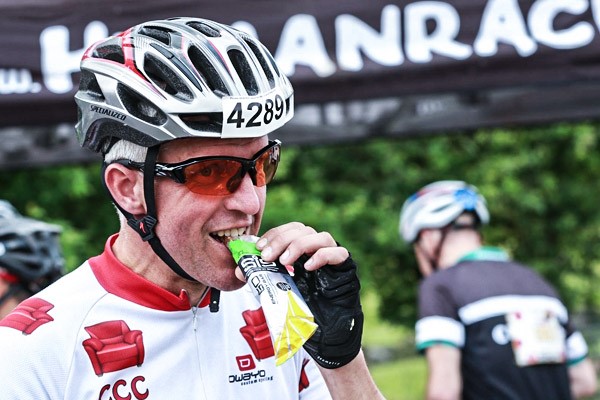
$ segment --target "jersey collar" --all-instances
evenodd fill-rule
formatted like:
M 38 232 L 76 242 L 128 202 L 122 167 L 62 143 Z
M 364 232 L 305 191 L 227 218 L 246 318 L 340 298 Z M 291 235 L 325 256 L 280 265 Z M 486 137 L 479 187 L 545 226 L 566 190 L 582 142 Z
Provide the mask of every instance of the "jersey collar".
M 460 258 L 457 263 L 465 261 L 509 261 L 510 258 L 507 252 L 502 249 L 497 247 L 487 246 L 483 246 L 478 249 L 467 254 Z
M 93 258 L 89 259 L 89 263 L 96 278 L 103 288 L 110 293 L 114 295 L 143 306 L 154 309 L 166 311 L 183 311 L 191 309 L 190 301 L 186 292 L 183 289 L 178 296 L 135 273 L 117 259 L 112 250 L 112 246 L 119 235 L 115 234 L 108 238 L 103 253 Z M 208 305 L 210 296 L 205 295 L 201 301 L 200 307 L 204 307 Z

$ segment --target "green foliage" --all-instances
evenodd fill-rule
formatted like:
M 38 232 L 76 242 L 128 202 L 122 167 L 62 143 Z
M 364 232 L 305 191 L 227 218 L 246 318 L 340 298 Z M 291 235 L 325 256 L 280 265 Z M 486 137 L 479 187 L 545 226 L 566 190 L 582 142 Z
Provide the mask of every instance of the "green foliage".
M 2 197 L 12 203 L 22 214 L 45 221 L 60 224 L 63 228 L 61 241 L 68 271 L 76 268 L 86 259 L 101 252 L 108 235 L 118 230 L 118 218 L 100 182 L 100 165 L 64 166 L 41 169 L 28 169 L 13 171 L 8 171 L 0 176 L 0 187 L 2 187 Z
M 400 241 L 398 234 L 399 211 L 405 199 L 424 184 L 441 179 L 462 179 L 477 185 L 487 198 L 492 216 L 491 224 L 484 232 L 487 243 L 504 247 L 517 259 L 532 266 L 554 283 L 568 305 L 577 311 L 598 309 L 600 294 L 593 288 L 600 275 L 600 213 L 597 200 L 600 192 L 600 162 L 597 124 L 580 123 L 521 129 L 497 129 L 458 134 L 408 138 L 379 138 L 361 142 L 300 147 L 284 146 L 282 164 L 270 188 L 262 230 L 295 219 L 318 229 L 331 232 L 340 243 L 349 248 L 359 264 L 363 287 L 376 291 L 380 297 L 379 312 L 385 319 L 412 327 L 415 320 L 416 289 L 420 278 L 411 248 Z M 64 228 L 62 241 L 69 268 L 75 268 L 85 259 L 100 252 L 107 236 L 119 229 L 117 217 L 100 183 L 98 164 L 12 171 L 6 171 L 0 178 L 4 198 L 11 201 L 23 214 L 61 224 Z
M 412 249 L 400 241 L 398 234 L 398 217 L 403 201 L 423 185 L 439 179 L 462 179 L 477 185 L 487 198 L 493 222 L 483 231 L 488 243 L 504 247 L 517 259 L 537 269 L 555 285 L 569 306 L 578 311 L 597 308 L 600 299 L 593 286 L 600 273 L 600 248 L 596 246 L 600 232 L 600 215 L 597 198 L 600 191 L 600 160 L 598 156 L 598 127 L 591 124 L 559 124 L 554 126 L 525 129 L 506 129 L 483 130 L 472 133 L 403 139 L 376 139 L 360 143 L 285 149 L 283 154 L 284 166 L 270 188 L 265 225 L 270 226 L 292 219 L 300 220 L 320 230 L 330 231 L 340 242 L 349 248 L 360 265 L 362 282 L 377 291 L 381 297 L 380 312 L 384 318 L 410 326 L 414 325 L 416 291 L 419 279 Z

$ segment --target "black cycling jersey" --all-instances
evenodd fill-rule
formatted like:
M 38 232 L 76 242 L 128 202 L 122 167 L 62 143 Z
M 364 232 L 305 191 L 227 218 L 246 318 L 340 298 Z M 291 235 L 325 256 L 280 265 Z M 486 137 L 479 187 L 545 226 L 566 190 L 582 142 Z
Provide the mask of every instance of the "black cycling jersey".
M 582 361 L 587 356 L 587 346 L 581 334 L 572 328 L 566 308 L 559 298 L 554 288 L 530 268 L 508 260 L 504 252 L 494 248 L 483 248 L 463 259 L 456 265 L 433 274 L 423 281 L 419 290 L 419 319 L 416 325 L 416 344 L 420 352 L 435 344 L 444 343 L 461 349 L 461 367 L 464 399 L 563 400 L 571 398 L 567 368 L 567 364 Z

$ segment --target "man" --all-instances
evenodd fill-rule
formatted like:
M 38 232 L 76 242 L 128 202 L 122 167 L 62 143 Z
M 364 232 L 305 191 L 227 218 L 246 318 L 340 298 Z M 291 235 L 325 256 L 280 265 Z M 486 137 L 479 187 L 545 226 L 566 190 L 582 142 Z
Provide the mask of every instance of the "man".
M 566 399 L 590 396 L 596 391 L 596 376 L 591 362 L 587 357 L 587 346 L 582 335 L 573 328 L 566 309 L 553 288 L 532 270 L 513 261 L 500 248 L 483 246 L 479 227 L 490 220 L 485 199 L 475 187 L 461 181 L 439 181 L 427 185 L 406 200 L 402 208 L 400 219 L 400 235 L 407 243 L 412 243 L 420 271 L 425 278 L 419 289 L 419 319 L 416 325 L 416 346 L 426 354 L 429 369 L 427 399 L 520 399 L 535 400 Z
M 110 237 L 102 254 L 90 260 L 38 296 L 53 307 L 47 312 L 53 320 L 26 336 L 15 329 L 0 329 L 0 375 L 3 397 L 25 399 L 323 399 L 374 399 L 382 397 L 369 374 L 360 346 L 363 321 L 356 268 L 346 249 L 338 245 L 331 236 L 295 221 L 266 231 L 257 244 L 263 259 L 294 266 L 296 282 L 320 326 L 300 351 L 282 365 L 275 366 L 272 344 L 260 304 L 236 274 L 236 266 L 225 242 L 242 234 L 258 234 L 266 198 L 266 186 L 272 179 L 279 161 L 281 143 L 268 140 L 267 134 L 285 124 L 293 115 L 293 90 L 262 43 L 230 27 L 194 17 L 146 22 L 93 45 L 82 57 L 80 88 L 75 97 L 80 112 L 76 132 L 82 145 L 104 155 L 103 181 L 122 219 L 119 233 Z
M 8 201 L 0 200 L 0 319 L 4 318 L 7 314 L 15 308 L 19 302 L 35 294 L 63 275 L 64 271 L 64 264 L 59 241 L 60 227 L 40 221 L 23 217 Z

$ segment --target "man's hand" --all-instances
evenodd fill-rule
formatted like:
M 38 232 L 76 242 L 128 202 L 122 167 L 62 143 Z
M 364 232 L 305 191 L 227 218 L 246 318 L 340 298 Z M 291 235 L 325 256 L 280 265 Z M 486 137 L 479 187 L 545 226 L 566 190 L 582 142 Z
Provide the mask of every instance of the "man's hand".
M 306 350 L 320 366 L 330 369 L 341 367 L 354 359 L 360 351 L 363 326 L 363 315 L 359 297 L 360 284 L 358 278 L 356 265 L 345 248 L 338 245 L 329 233 L 323 232 L 318 233 L 313 229 L 300 223 L 294 222 L 270 230 L 263 235 L 257 244 L 257 248 L 262 251 L 262 257 L 267 261 L 274 261 L 277 257 L 283 265 L 294 265 L 294 280 L 312 312 L 319 327 L 312 337 L 303 345 Z

